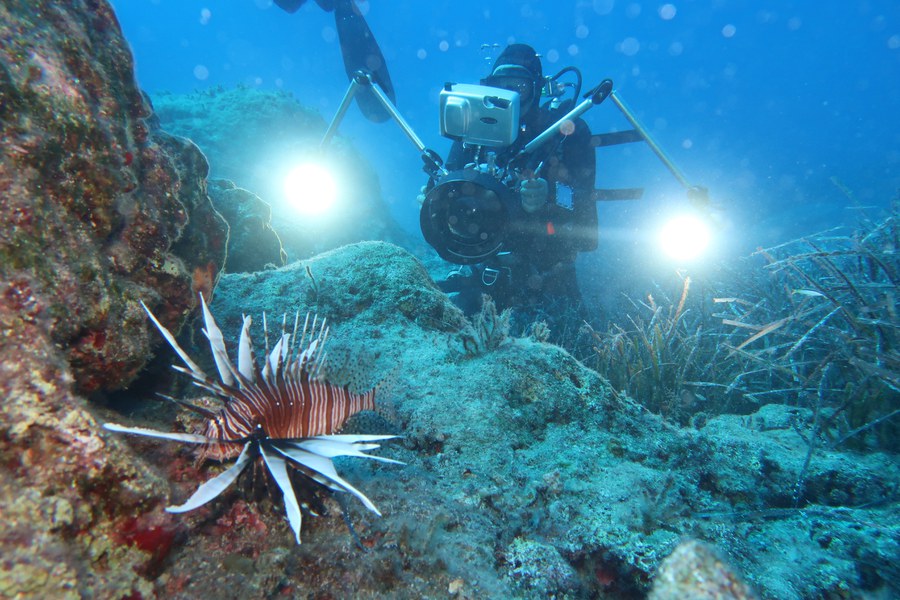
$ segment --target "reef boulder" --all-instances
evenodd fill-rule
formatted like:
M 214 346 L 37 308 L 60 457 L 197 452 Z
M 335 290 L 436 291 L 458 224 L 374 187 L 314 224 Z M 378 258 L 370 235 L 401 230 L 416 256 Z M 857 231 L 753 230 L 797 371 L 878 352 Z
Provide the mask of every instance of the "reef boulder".
M 98 0 L 75 0 L 63 3 L 10 0 L 0 3 L 0 423 L 0 549 L 0 598 L 150 597 L 161 565 L 179 534 L 179 524 L 163 512 L 165 485 L 123 445 L 110 444 L 101 431 L 85 395 L 127 386 L 151 355 L 147 320 L 138 300 L 146 301 L 169 327 L 177 331 L 197 300 L 197 292 L 211 293 L 224 261 L 227 225 L 213 208 L 205 190 L 206 160 L 193 144 L 159 131 L 134 80 L 132 57 L 109 4 Z
M 284 265 L 287 257 L 278 234 L 271 227 L 271 207 L 254 193 L 236 186 L 233 182 L 226 180 L 210 180 L 208 189 L 215 208 L 229 223 L 229 236 L 225 271 L 232 273 L 263 270 L 269 267 L 279 267 Z

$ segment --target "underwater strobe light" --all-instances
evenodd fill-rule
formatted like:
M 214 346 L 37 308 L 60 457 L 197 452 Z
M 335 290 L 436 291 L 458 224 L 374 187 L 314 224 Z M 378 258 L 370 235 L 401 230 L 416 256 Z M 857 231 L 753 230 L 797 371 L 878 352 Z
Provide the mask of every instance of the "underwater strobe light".
M 685 214 L 671 219 L 661 228 L 658 238 L 660 246 L 666 255 L 673 260 L 682 261 L 691 261 L 700 258 L 706 250 L 710 242 L 710 232 L 708 224 L 699 216 L 691 214 Z
M 320 215 L 328 211 L 335 201 L 337 194 L 337 186 L 330 170 L 320 163 L 308 162 L 299 165 L 289 171 L 284 181 L 284 191 L 287 201 L 300 213 L 307 216 Z

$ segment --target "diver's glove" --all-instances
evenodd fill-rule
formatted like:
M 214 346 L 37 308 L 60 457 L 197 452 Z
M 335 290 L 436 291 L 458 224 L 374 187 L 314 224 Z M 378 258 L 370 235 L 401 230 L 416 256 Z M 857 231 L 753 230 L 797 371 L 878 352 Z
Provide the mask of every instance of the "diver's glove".
M 426 198 L 427 191 L 427 187 L 428 186 L 424 185 L 420 187 L 420 191 L 416 198 L 417 202 L 420 207 L 423 205 Z
M 520 186 L 520 191 L 521 203 L 524 210 L 529 213 L 533 213 L 546 204 L 549 195 L 548 188 L 548 182 L 542 178 L 537 178 L 533 179 L 528 179 L 523 181 Z

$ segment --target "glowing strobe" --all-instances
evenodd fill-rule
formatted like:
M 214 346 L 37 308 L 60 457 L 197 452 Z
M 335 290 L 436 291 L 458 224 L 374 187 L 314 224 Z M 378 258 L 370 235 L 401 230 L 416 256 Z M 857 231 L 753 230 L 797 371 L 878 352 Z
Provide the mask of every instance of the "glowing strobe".
M 318 215 L 327 212 L 336 199 L 337 191 L 334 179 L 328 169 L 317 163 L 304 163 L 291 170 L 286 177 L 284 183 L 284 189 L 286 200 L 299 212 L 305 215 Z
M 699 257 L 706 249 L 710 241 L 710 233 L 706 224 L 696 216 L 686 215 L 672 219 L 664 225 L 659 234 L 659 242 L 664 252 L 670 257 L 676 260 L 692 260 Z

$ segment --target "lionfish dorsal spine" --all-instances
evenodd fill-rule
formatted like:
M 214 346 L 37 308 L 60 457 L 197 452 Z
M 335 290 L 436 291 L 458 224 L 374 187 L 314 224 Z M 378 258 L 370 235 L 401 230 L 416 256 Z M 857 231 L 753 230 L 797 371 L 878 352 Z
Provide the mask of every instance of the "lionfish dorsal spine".
M 323 318 L 322 328 L 320 335 L 317 339 L 318 344 L 315 350 L 310 357 L 312 364 L 309 369 L 311 378 L 314 379 L 319 379 L 321 374 L 321 370 L 326 358 L 325 346 L 329 333 L 329 329 L 325 325 L 325 321 Z
M 190 370 L 190 375 L 196 379 L 206 380 L 207 376 L 203 370 L 195 363 L 179 345 L 169 330 L 163 326 L 142 300 L 139 302 L 151 320 L 164 338 L 187 366 Z
M 235 370 L 227 354 L 224 341 L 224 337 L 220 329 L 216 323 L 206 303 L 202 293 L 200 295 L 201 304 L 205 327 L 203 331 L 210 343 L 210 348 L 222 382 L 225 386 L 235 386 L 235 381 L 234 374 Z
M 282 371 L 283 359 L 285 353 L 289 342 L 289 334 L 283 334 L 273 348 L 271 352 L 266 359 L 267 363 L 264 373 L 264 378 L 266 381 L 273 382 L 277 380 Z
M 243 319 L 243 323 L 239 341 L 238 352 L 238 371 L 246 382 L 251 384 L 255 382 L 256 378 L 256 369 L 250 332 L 252 321 L 251 316 L 242 315 Z
M 289 360 L 293 358 L 296 354 L 298 343 L 299 311 L 295 312 L 295 317 L 291 340 L 291 344 L 288 352 Z
M 302 331 L 298 346 L 299 348 L 303 348 L 306 341 L 307 334 L 309 330 L 310 313 L 308 311 L 305 317 Z M 295 344 L 298 340 L 295 336 Z
M 270 354 L 269 345 L 267 320 L 265 311 L 262 314 L 264 343 L 263 366 L 261 377 L 264 382 L 268 380 L 270 371 L 268 358 Z
M 282 339 L 282 346 L 279 358 L 279 366 L 281 371 L 283 371 L 289 363 L 291 346 L 290 341 L 292 338 L 292 334 L 284 333 Z
M 190 370 L 178 365 L 172 365 L 172 369 L 187 375 L 191 378 L 193 384 L 214 394 L 221 397 L 228 397 L 227 391 L 222 388 L 221 384 L 207 377 L 198 375 Z
M 160 393 L 155 394 L 168 401 L 183 407 L 202 416 L 207 419 L 213 419 L 217 416 L 216 412 L 212 411 L 200 406 L 191 403 L 184 400 L 178 399 L 168 395 Z

